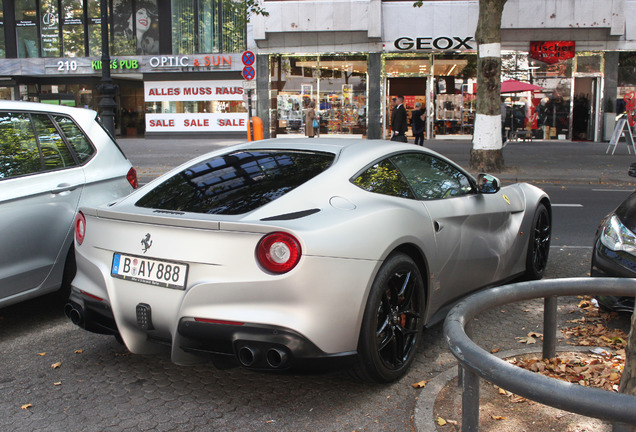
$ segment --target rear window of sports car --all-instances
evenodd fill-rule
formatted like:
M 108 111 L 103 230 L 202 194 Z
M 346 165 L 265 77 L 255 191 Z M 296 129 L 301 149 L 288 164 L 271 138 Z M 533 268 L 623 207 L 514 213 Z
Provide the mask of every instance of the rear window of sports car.
M 136 206 L 148 208 L 199 213 L 233 215 L 247 213 L 275 200 L 326 170 L 333 162 L 335 155 L 330 153 L 278 150 L 260 150 L 258 151 L 240 151 L 214 157 L 191 166 L 168 179 L 137 201 Z

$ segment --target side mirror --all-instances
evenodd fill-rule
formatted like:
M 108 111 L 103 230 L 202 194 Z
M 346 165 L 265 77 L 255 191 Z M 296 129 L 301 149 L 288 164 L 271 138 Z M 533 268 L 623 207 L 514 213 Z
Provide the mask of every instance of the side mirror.
M 492 194 L 497 193 L 500 189 L 500 183 L 498 178 L 488 174 L 482 173 L 478 175 L 477 183 L 477 187 L 479 192 L 485 194 Z
M 629 168 L 628 173 L 628 175 L 632 177 L 636 177 L 636 163 L 632 163 Z

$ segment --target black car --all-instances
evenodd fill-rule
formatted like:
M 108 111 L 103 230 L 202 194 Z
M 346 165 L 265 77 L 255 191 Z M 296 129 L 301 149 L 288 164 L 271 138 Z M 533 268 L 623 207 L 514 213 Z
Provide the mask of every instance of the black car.
M 611 213 L 604 218 L 596 232 L 591 265 L 591 277 L 621 277 L 632 278 L 636 277 L 636 192 L 634 192 Z M 632 312 L 634 308 L 634 297 L 597 296 L 600 305 L 610 310 Z M 631 164 L 628 174 L 636 178 L 636 164 Z

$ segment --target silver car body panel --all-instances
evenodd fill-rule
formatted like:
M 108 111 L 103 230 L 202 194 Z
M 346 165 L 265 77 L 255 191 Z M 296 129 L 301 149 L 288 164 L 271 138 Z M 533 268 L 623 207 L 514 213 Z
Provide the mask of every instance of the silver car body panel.
M 0 248 L 0 306 L 5 306 L 53 291 L 60 287 L 67 254 L 73 243 L 73 222 L 79 206 L 94 206 L 114 201 L 128 194 L 133 190 L 126 177 L 131 165 L 100 125 L 95 121 L 96 111 L 31 103 L 1 101 L 0 111 L 25 112 L 39 112 L 70 115 L 91 141 L 96 150 L 92 158 L 83 164 L 63 169 L 42 172 L 0 180 L 0 218 L 3 236 Z
M 493 195 L 477 194 L 440 200 L 420 201 L 366 192 L 349 180 L 367 166 L 391 153 L 428 151 L 417 147 L 384 141 L 336 140 L 303 140 L 273 140 L 244 145 L 238 148 L 267 149 L 305 149 L 331 152 L 337 155 L 332 167 L 274 201 L 246 214 L 230 216 L 161 211 L 134 206 L 144 194 L 187 166 L 206 159 L 215 153 L 205 155 L 178 168 L 133 193 L 112 207 L 84 208 L 87 229 L 84 243 L 76 248 L 78 272 L 72 286 L 110 303 L 119 332 L 129 349 L 137 354 L 157 351 L 157 345 L 149 342 L 147 333 L 138 327 L 135 306 L 141 302 L 151 306 L 153 315 L 153 336 L 172 341 L 172 361 L 184 364 L 193 361 L 192 356 L 179 349 L 178 321 L 184 317 L 237 321 L 284 327 L 300 333 L 326 353 L 352 352 L 357 349 L 359 331 L 370 287 L 383 261 L 396 249 L 407 245 L 420 251 L 426 268 L 421 269 L 427 280 L 427 321 L 443 306 L 472 290 L 504 280 L 524 272 L 530 227 L 538 201 L 548 197 L 541 189 L 525 184 L 508 185 Z M 186 290 L 163 288 L 111 277 L 111 265 L 116 252 L 190 264 Z M 302 258 L 293 270 L 283 275 L 272 275 L 262 270 L 254 257 L 257 244 L 264 234 L 275 231 L 289 232 L 301 242 Z M 310 209 L 321 210 L 308 216 L 284 221 L 264 219 Z M 153 245 L 144 254 L 142 241 L 149 234 Z

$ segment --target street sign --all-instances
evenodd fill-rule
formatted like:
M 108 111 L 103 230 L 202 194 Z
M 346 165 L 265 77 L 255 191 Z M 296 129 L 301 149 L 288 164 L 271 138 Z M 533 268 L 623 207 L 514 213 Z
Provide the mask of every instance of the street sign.
M 255 56 L 252 51 L 247 51 L 243 53 L 242 57 L 242 61 L 245 66 L 251 66 L 254 64 L 255 60 Z
M 250 80 L 247 80 L 243 81 L 243 88 L 247 90 L 251 90 L 256 89 L 256 81 Z
M 254 79 L 255 77 L 255 69 L 251 66 L 245 66 L 243 69 L 242 74 L 244 78 L 244 79 L 249 81 Z

